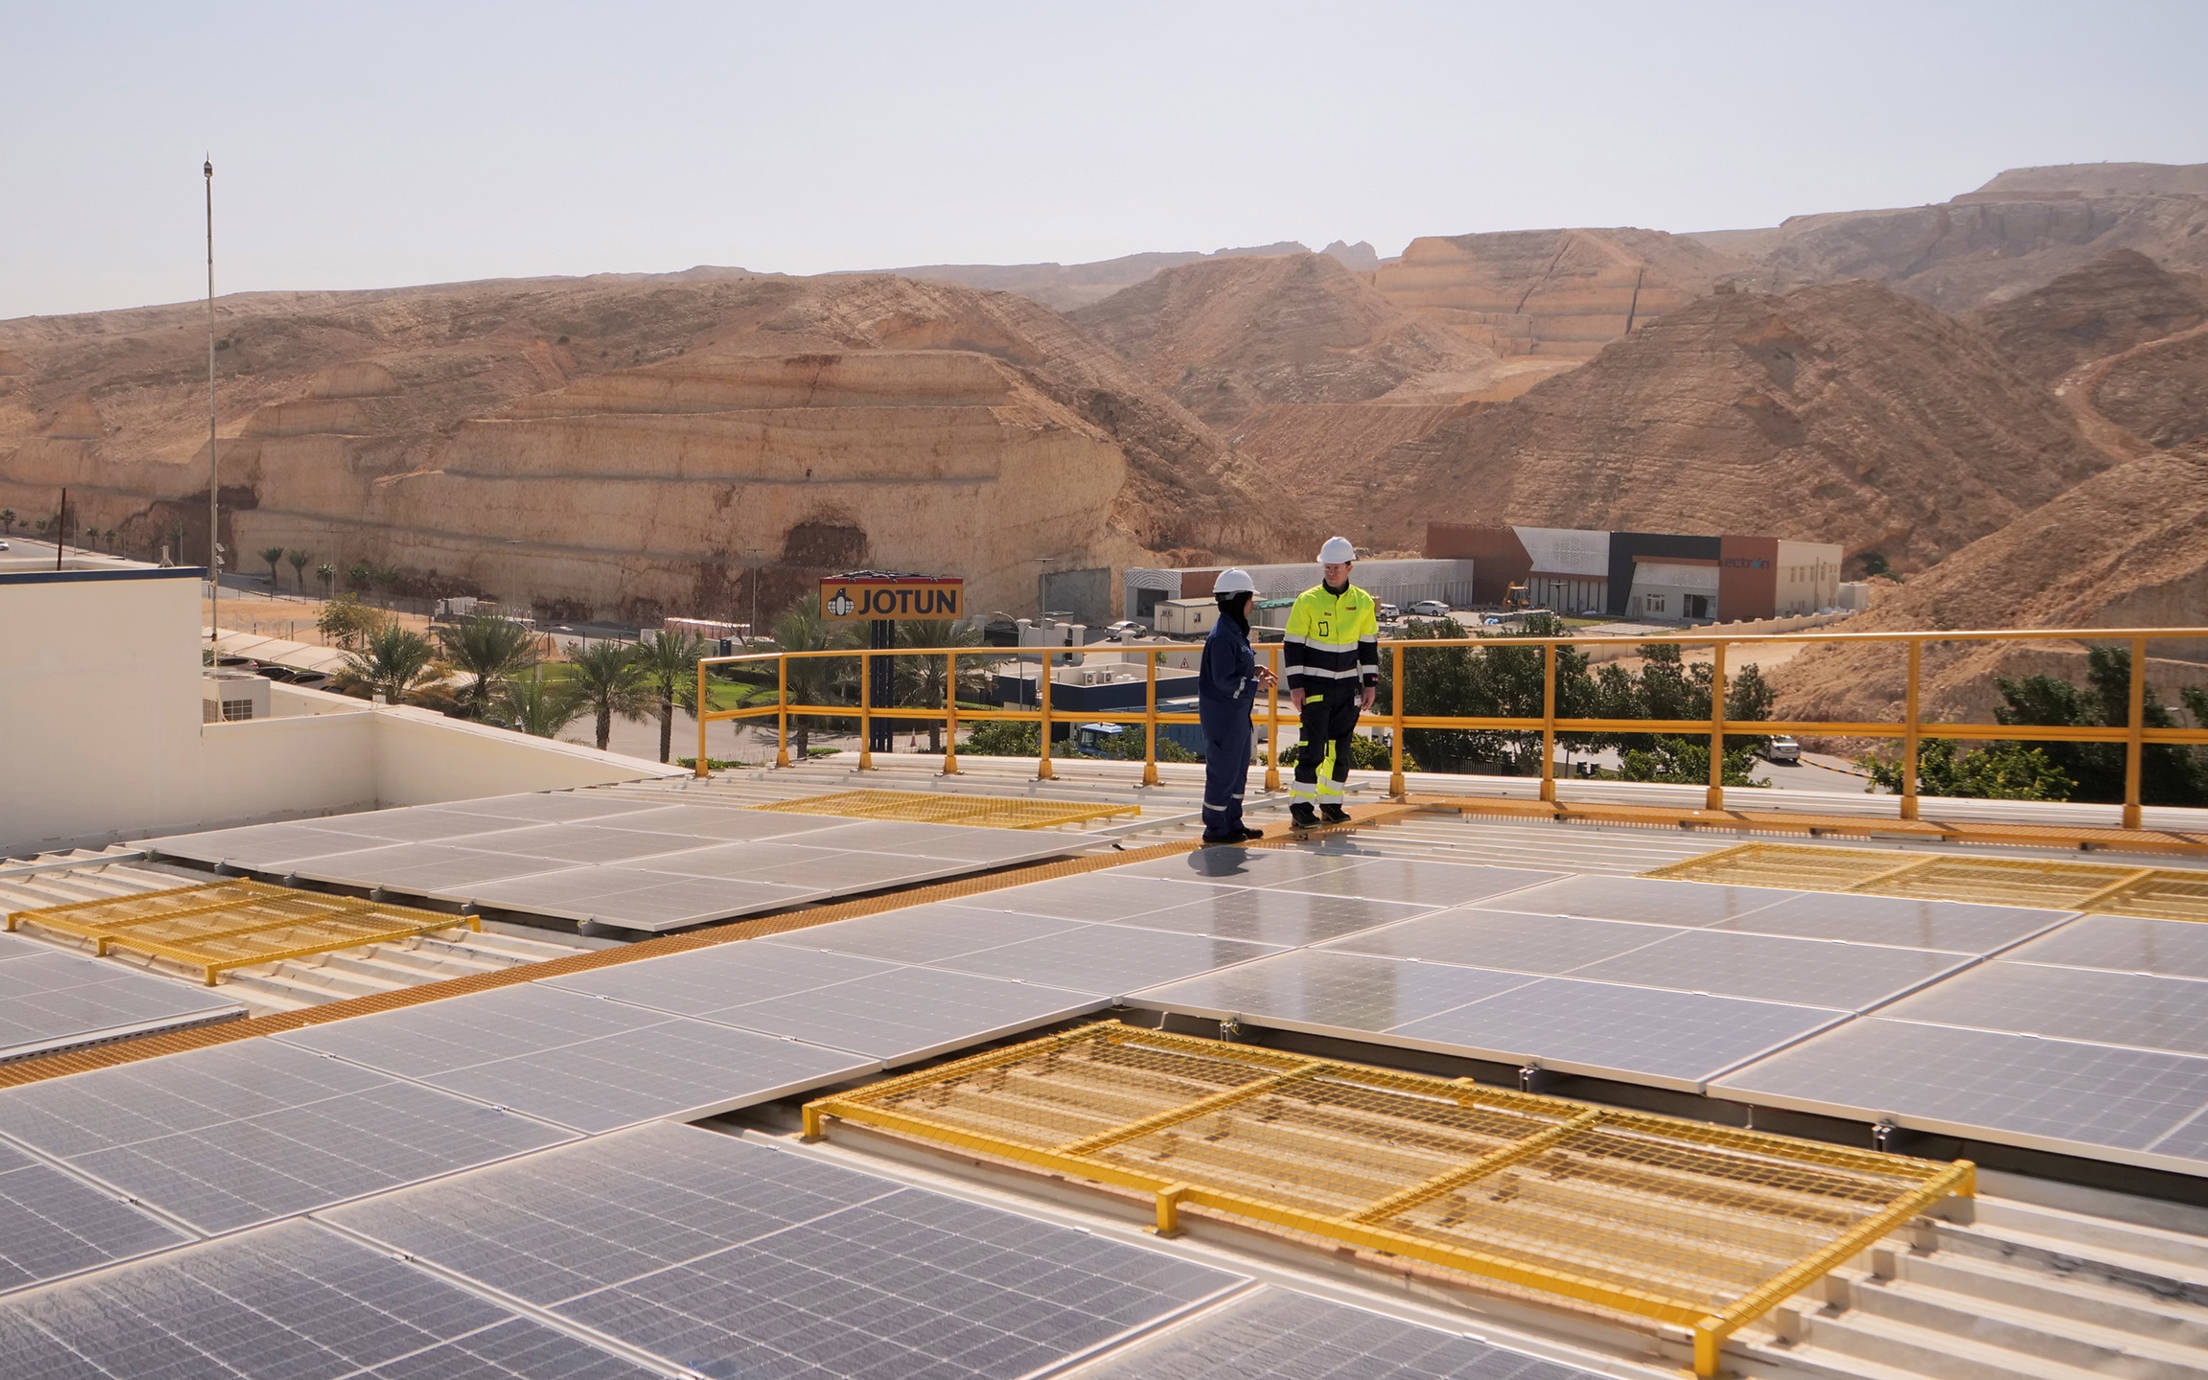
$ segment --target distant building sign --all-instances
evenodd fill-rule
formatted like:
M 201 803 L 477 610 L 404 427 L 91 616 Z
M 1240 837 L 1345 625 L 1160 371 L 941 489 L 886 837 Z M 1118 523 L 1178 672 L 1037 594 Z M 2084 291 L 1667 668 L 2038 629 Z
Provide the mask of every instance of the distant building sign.
M 964 617 L 962 577 L 851 575 L 825 578 L 820 583 L 820 605 L 824 619 L 831 621 L 913 620 L 958 620 Z

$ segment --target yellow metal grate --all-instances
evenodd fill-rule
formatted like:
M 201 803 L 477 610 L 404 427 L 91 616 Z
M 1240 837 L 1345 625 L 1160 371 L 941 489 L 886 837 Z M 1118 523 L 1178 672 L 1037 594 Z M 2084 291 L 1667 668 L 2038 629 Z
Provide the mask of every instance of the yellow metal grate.
M 1713 883 L 1827 891 L 2142 916 L 2173 920 L 2208 921 L 2208 871 L 2045 860 L 1957 857 L 1911 852 L 1830 848 L 1759 842 L 1743 844 L 1652 870 L 1648 876 Z
M 479 920 L 360 899 L 287 889 L 250 881 L 225 882 L 14 912 L 7 917 L 7 930 L 26 924 L 92 941 L 98 955 L 117 950 L 155 957 L 201 970 L 207 985 L 215 985 L 223 971 L 403 938 L 462 925 L 480 929 Z
M 1099 805 L 1050 800 L 875 790 L 856 790 L 803 798 L 752 807 L 767 811 L 1012 829 L 1037 829 L 1140 813 L 1134 805 Z
M 1188 1208 L 1453 1270 L 1502 1287 L 1694 1334 L 1698 1374 L 1713 1375 L 1723 1338 L 1936 1202 L 1973 1189 L 1973 1169 L 1750 1132 L 1102 1022 L 807 1104 L 806 1132 L 817 1138 L 831 1118 L 1155 1197 L 1159 1231 L 1171 1234 Z

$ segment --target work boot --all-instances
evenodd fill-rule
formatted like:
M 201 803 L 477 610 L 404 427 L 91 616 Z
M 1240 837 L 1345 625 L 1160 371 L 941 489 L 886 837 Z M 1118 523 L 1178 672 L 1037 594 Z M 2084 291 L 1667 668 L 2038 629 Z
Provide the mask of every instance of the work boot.
M 1222 833 L 1205 832 L 1200 840 L 1204 846 L 1213 846 L 1239 844 L 1245 840 L 1245 831 L 1235 830 Z
M 1298 802 L 1291 807 L 1291 827 L 1298 830 L 1307 830 L 1317 827 L 1319 822 L 1315 809 L 1310 803 Z
M 1331 824 L 1342 824 L 1350 821 L 1350 815 L 1342 806 L 1330 803 L 1320 806 L 1320 814 L 1325 822 Z
M 1240 838 L 1244 843 L 1261 839 L 1265 836 L 1263 830 L 1245 827 L 1240 832 Z

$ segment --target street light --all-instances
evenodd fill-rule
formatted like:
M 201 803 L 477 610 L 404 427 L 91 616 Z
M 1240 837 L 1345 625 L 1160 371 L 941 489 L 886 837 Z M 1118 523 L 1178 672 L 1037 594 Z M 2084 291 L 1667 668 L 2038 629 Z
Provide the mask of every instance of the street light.
M 218 544 L 219 475 L 216 452 L 216 330 L 215 323 L 212 224 L 212 165 L 210 155 L 203 160 L 206 204 L 208 353 L 209 443 L 210 470 L 208 563 L 210 600 L 210 644 L 214 646 L 219 638 L 219 606 L 220 548 Z

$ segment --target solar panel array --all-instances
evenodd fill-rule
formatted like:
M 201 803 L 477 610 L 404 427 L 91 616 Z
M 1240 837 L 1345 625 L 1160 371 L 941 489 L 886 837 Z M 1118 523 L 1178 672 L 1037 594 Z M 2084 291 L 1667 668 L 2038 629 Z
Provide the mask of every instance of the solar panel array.
M 937 1379 L 1028 1375 L 1245 1285 L 1243 1277 L 1145 1249 L 704 1131 L 664 1125 L 625 1133 L 334 1211 L 329 1217 L 349 1230 L 701 1373 Z
M 255 872 L 653 932 L 1064 855 L 1099 842 L 1087 834 L 838 818 L 685 803 L 665 805 L 586 791 L 517 796 L 369 812 L 150 839 L 141 844 L 158 854 Z
M 0 1062 L 107 1040 L 127 1034 L 179 1028 L 243 1016 L 245 1007 L 213 993 L 11 936 L 0 937 Z

